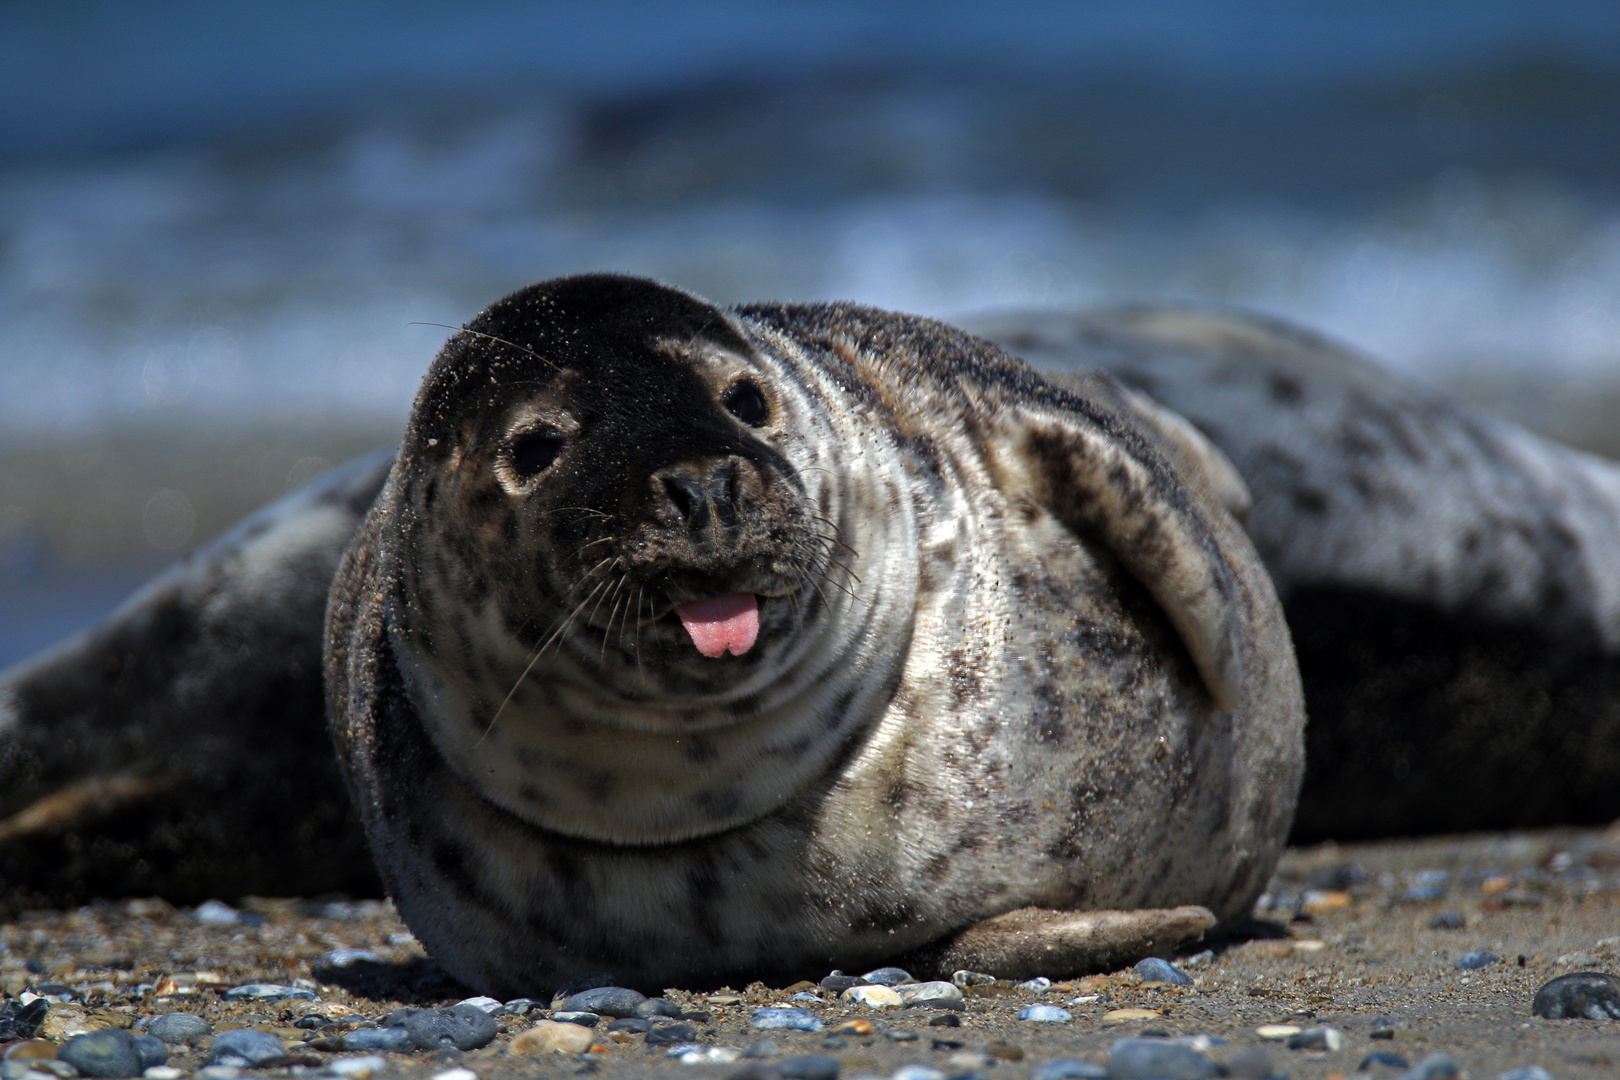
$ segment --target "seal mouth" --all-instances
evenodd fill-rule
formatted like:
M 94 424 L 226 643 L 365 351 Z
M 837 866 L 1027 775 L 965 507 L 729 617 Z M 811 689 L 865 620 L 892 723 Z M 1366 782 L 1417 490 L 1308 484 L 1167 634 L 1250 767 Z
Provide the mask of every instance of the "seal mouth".
M 676 606 L 675 611 L 697 650 L 707 658 L 720 658 L 728 652 L 739 656 L 749 651 L 756 642 L 759 631 L 758 597 L 753 592 L 738 592 L 691 601 Z

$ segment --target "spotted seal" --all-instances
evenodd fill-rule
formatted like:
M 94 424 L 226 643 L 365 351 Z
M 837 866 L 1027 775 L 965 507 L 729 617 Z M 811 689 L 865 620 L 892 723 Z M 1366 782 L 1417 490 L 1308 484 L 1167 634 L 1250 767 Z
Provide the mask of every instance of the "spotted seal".
M 1184 481 L 1122 395 L 1089 398 L 1052 386 L 1000 350 L 936 322 L 847 305 L 754 305 L 726 311 L 674 289 L 626 277 L 586 276 L 534 285 L 492 306 L 451 339 L 428 374 L 389 478 L 337 572 L 327 612 L 328 721 L 382 877 L 408 925 L 452 974 L 487 993 L 538 993 L 580 972 L 609 968 L 631 983 L 660 986 L 872 963 L 906 952 L 1008 974 L 1081 969 L 1248 912 L 1282 847 L 1300 771 L 1301 696 L 1281 612 L 1246 538 L 1214 498 Z
M 1294 835 L 1304 840 L 1611 822 L 1620 812 L 1620 464 L 1559 445 L 1375 364 L 1347 347 L 1274 319 L 1242 313 L 1167 307 L 1130 307 L 1086 312 L 1003 312 L 961 322 L 1063 380 L 1078 370 L 1105 370 L 1193 422 L 1234 463 L 1254 495 L 1247 526 L 1283 600 L 1299 657 L 1308 703 L 1307 769 Z

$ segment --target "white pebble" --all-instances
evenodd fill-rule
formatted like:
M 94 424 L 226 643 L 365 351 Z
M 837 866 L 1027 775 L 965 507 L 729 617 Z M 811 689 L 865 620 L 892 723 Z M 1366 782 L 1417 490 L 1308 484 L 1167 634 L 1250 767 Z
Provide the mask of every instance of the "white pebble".
M 148 1067 L 143 1073 L 144 1080 L 178 1080 L 185 1075 L 184 1071 L 173 1066 L 165 1065 Z
M 890 1008 L 899 1006 L 902 1002 L 901 996 L 894 990 L 887 987 L 872 985 L 850 987 L 841 994 L 842 1000 L 860 1004 L 873 1008 Z
M 471 1070 L 464 1068 L 454 1068 L 435 1074 L 431 1080 L 478 1080 L 478 1075 Z
M 388 1065 L 386 1059 L 380 1055 L 363 1055 L 335 1059 L 325 1066 L 326 1071 L 334 1075 L 345 1077 L 351 1080 L 366 1080 L 384 1071 Z

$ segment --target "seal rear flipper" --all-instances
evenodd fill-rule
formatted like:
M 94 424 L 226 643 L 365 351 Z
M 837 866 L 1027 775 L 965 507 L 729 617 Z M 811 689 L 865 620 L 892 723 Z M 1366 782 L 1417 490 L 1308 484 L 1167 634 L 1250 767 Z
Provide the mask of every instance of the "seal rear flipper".
M 1061 977 L 1118 969 L 1150 956 L 1166 956 L 1180 944 L 1197 938 L 1215 925 L 1215 916 L 1203 906 L 1184 906 L 1166 909 L 1081 911 L 1023 908 L 976 923 L 940 945 L 915 953 L 907 969 L 929 969 L 945 977 L 962 968 L 1016 981 L 1040 976 Z
M 1156 429 L 1092 399 L 1057 390 L 1049 401 L 1026 401 L 1011 405 L 1017 453 L 1003 465 L 1032 488 L 1035 500 L 1071 528 L 1101 541 L 1150 592 L 1182 639 L 1218 709 L 1235 712 L 1243 698 L 1248 605 L 1231 559 L 1235 554 L 1258 563 L 1241 532 L 1219 506 L 1220 492 L 1197 490 L 1152 441 Z M 1016 480 L 1009 476 L 1008 490 L 1015 489 Z

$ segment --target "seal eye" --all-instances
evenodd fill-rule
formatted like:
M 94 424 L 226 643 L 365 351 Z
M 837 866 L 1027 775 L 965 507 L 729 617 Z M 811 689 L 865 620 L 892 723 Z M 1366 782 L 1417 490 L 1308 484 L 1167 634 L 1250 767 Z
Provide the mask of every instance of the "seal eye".
M 722 400 L 723 407 L 735 417 L 749 426 L 756 427 L 762 426 L 769 419 L 769 408 L 762 390 L 751 380 L 743 379 L 735 383 L 726 390 Z
M 560 453 L 565 441 L 562 437 L 543 433 L 527 433 L 517 437 L 513 442 L 510 453 L 512 470 L 522 479 L 529 479 L 550 466 Z

